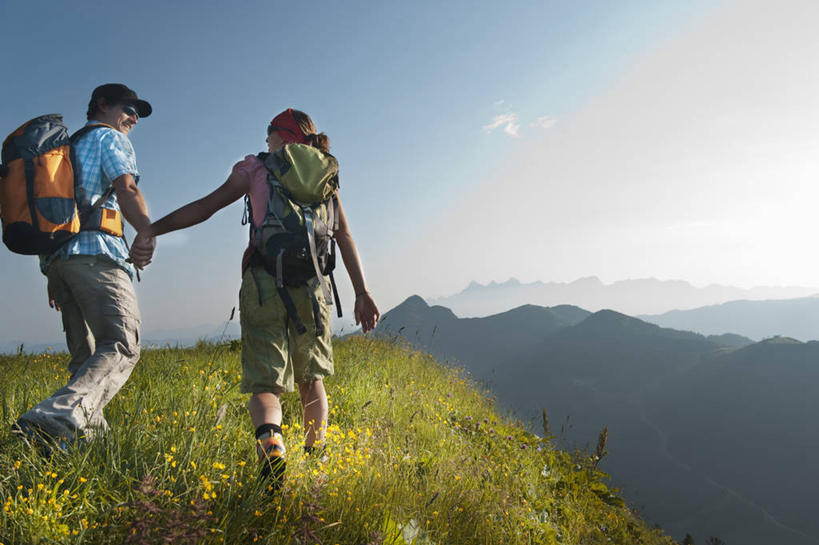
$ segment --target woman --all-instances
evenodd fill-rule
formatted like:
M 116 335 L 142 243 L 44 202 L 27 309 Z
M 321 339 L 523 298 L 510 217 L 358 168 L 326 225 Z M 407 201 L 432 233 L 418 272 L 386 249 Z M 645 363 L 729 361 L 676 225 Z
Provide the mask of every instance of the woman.
M 130 255 L 137 266 L 142 267 L 150 263 L 153 237 L 200 223 L 222 208 L 245 196 L 250 199 L 251 240 L 242 262 L 243 279 L 240 294 L 240 321 L 242 329 L 242 392 L 252 394 L 248 406 L 254 428 L 263 477 L 272 476 L 272 486 L 277 488 L 283 475 L 285 447 L 281 428 L 282 412 L 279 397 L 282 392 L 293 390 L 293 382 L 297 382 L 302 404 L 305 433 L 305 449 L 310 452 L 324 440 L 328 415 L 328 404 L 322 378 L 333 374 L 329 305 L 320 284 L 325 284 L 321 275 L 315 275 L 306 285 L 281 287 L 275 280 L 276 267 L 267 266 L 256 241 L 266 211 L 269 193 L 268 170 L 262 157 L 250 155 L 235 165 L 227 181 L 207 196 L 184 206 L 152 224 L 148 231 L 137 235 Z M 275 117 L 268 126 L 267 144 L 270 153 L 289 150 L 312 153 L 322 165 L 335 165 L 335 159 L 329 155 L 329 139 L 324 133 L 318 134 L 310 117 L 297 110 L 288 109 Z M 356 323 L 366 332 L 373 329 L 379 317 L 377 306 L 368 291 L 357 251 L 335 188 L 334 206 L 337 210 L 338 222 L 335 239 L 356 293 L 354 313 Z M 303 320 L 293 320 L 293 306 Z M 302 146 L 316 147 L 321 153 L 312 152 Z M 322 173 L 332 177 L 333 171 Z

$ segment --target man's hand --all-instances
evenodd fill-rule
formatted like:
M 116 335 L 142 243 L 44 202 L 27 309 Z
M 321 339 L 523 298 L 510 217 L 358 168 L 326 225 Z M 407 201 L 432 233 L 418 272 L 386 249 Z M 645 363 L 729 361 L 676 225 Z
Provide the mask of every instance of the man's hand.
M 380 314 L 374 301 L 367 291 L 356 296 L 354 311 L 356 325 L 361 325 L 363 333 L 366 333 L 374 328 L 380 316 Z
M 61 308 L 59 304 L 54 297 L 52 291 L 49 287 L 48 290 L 48 298 L 49 306 L 57 311 L 61 311 Z
M 156 245 L 156 241 L 155 237 L 142 233 L 137 233 L 130 250 L 130 258 L 133 263 L 138 269 L 142 269 L 146 266 L 151 263 L 152 258 Z
M 151 223 L 144 197 L 138 188 L 134 177 L 130 174 L 124 174 L 113 181 L 113 184 L 122 215 L 138 233 L 131 248 L 129 260 L 140 270 L 148 265 L 151 261 L 156 244 L 154 238 L 150 233 Z

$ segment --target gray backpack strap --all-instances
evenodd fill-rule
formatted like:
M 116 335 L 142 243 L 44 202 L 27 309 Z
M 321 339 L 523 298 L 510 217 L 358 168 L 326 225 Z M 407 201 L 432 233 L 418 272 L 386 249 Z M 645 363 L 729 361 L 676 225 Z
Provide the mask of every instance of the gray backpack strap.
M 338 202 L 338 198 L 336 194 L 335 193 L 330 201 L 333 209 L 333 235 L 337 231 L 339 227 L 340 215 Z
M 339 226 L 339 217 L 337 196 L 333 195 L 330 199 L 326 201 L 327 219 L 327 225 L 328 235 L 332 241 L 334 239 L 334 235 Z
M 279 252 L 276 258 L 276 266 L 275 275 L 277 288 L 281 289 L 284 287 L 283 270 L 283 256 L 285 251 L 283 247 Z
M 325 300 L 328 305 L 332 305 L 331 294 L 323 273 L 318 263 L 316 246 L 315 241 L 315 232 L 313 216 L 313 211 L 308 207 L 302 207 L 305 222 L 310 252 L 316 275 L 319 280 Z
M 329 214 L 332 214 L 332 229 L 329 233 L 330 239 L 330 259 L 334 266 L 336 257 L 335 250 L 335 233 L 338 229 L 340 215 L 337 195 L 334 193 L 327 206 Z M 342 318 L 342 308 L 337 288 L 332 270 L 331 269 L 329 276 L 338 317 Z M 336 183 L 338 183 L 338 178 L 336 175 Z

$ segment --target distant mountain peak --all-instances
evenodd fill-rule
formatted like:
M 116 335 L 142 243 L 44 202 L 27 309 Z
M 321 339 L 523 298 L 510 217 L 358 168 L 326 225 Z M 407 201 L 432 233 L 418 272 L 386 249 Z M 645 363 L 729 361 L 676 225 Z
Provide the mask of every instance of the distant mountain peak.
M 761 345 L 784 344 L 805 344 L 800 341 L 789 337 L 783 336 L 776 336 L 762 340 L 756 344 Z
M 603 309 L 588 316 L 578 327 L 597 331 L 604 330 L 610 332 L 620 331 L 621 332 L 629 331 L 642 334 L 654 334 L 659 333 L 663 330 L 658 326 L 613 310 L 607 309 Z M 698 336 L 694 333 L 689 335 Z M 684 334 L 688 335 L 686 331 Z
M 520 280 L 514 277 L 510 277 L 506 282 L 500 282 L 492 280 L 488 284 L 484 285 L 474 280 L 470 282 L 468 286 L 464 289 L 462 293 L 465 292 L 479 290 L 489 288 L 489 289 L 496 288 L 504 288 L 519 287 L 525 285 L 520 282 Z
M 412 295 L 403 302 L 383 315 L 382 323 L 384 320 L 391 324 L 396 321 L 428 321 L 441 320 L 445 321 L 458 320 L 458 318 L 450 309 L 437 305 L 430 306 L 423 298 L 417 295 Z
M 591 314 L 587 319 L 593 322 L 615 324 L 623 325 L 630 324 L 642 324 L 646 323 L 638 319 L 610 309 L 603 309 Z
M 415 307 L 419 307 L 426 308 L 429 306 L 423 298 L 418 295 L 412 295 L 405 300 L 400 306 Z
M 770 300 L 782 300 L 805 297 L 806 303 L 815 303 L 819 299 L 806 297 L 816 295 L 817 289 L 792 287 L 751 290 L 727 286 L 698 287 L 682 279 L 634 278 L 604 283 L 598 276 L 590 275 L 570 281 L 523 281 L 513 276 L 501 281 L 494 280 L 484 285 L 474 279 L 461 291 L 453 295 L 426 298 L 428 304 L 445 306 L 459 316 L 466 317 L 490 316 L 526 304 L 548 307 L 567 303 L 593 311 L 607 308 L 616 310 L 630 316 L 637 316 L 659 325 L 665 319 L 659 315 L 675 310 L 687 311 L 739 300 L 755 301 Z M 685 330 L 691 329 L 707 334 L 720 334 L 730 331 L 752 338 L 760 339 L 780 332 L 802 340 L 819 337 L 806 326 L 798 330 L 790 325 L 782 329 L 771 329 L 759 335 L 733 329 L 738 322 L 734 320 L 715 330 L 702 330 L 687 323 L 683 326 L 669 323 L 669 327 Z M 809 334 L 800 333 L 809 329 Z
M 595 276 L 589 276 L 587 277 L 582 277 L 570 283 L 570 285 L 575 286 L 604 286 L 603 282 L 599 278 Z

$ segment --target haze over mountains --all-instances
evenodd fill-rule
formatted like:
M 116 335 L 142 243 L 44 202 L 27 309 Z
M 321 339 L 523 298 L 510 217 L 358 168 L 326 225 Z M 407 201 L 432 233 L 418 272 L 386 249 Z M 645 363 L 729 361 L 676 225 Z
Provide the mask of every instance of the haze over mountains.
M 427 299 L 429 304 L 445 306 L 461 317 L 479 317 L 499 313 L 526 304 L 532 304 L 549 307 L 569 303 L 591 311 L 607 308 L 630 315 L 660 314 L 675 309 L 689 309 L 736 300 L 756 300 L 798 298 L 816 294 L 819 289 L 806 287 L 757 287 L 746 289 L 729 286 L 715 285 L 699 288 L 681 280 L 633 279 L 605 284 L 596 277 L 592 276 L 566 283 L 558 282 L 542 282 L 522 283 L 513 278 L 503 283 L 492 282 L 484 286 L 474 281 L 462 291 L 454 295 Z
M 745 300 L 735 301 L 688 310 L 674 310 L 658 315 L 650 315 L 638 316 L 643 320 L 663 326 L 707 334 L 737 333 L 756 340 L 778 336 L 789 336 L 803 341 L 819 340 L 819 296 L 779 300 L 749 301 Z
M 237 316 L 232 320 L 227 320 L 220 324 L 210 324 L 185 327 L 160 331 L 155 329 L 142 332 L 141 339 L 142 345 L 148 347 L 179 346 L 190 346 L 201 340 L 219 342 L 229 339 L 240 338 L 241 332 Z M 0 353 L 16 353 L 22 346 L 25 353 L 36 353 L 48 351 L 67 351 L 67 347 L 64 339 L 54 339 L 50 342 L 39 342 L 22 339 L 13 339 L 0 344 Z
M 461 317 L 479 317 L 498 313 L 527 304 L 552 307 L 570 303 L 591 311 L 608 308 L 661 325 L 713 335 L 732 332 L 757 340 L 775 335 L 786 335 L 802 340 L 819 339 L 819 298 L 805 297 L 817 293 L 819 289 L 806 287 L 761 287 L 749 289 L 715 285 L 699 289 L 684 281 L 648 279 L 626 280 L 605 284 L 595 277 L 586 277 L 569 283 L 551 282 L 522 283 L 514 278 L 502 283 L 492 282 L 485 286 L 473 281 L 467 288 L 455 295 L 426 299 L 430 304 L 446 306 Z M 178 327 L 159 330 L 144 322 L 143 341 L 148 346 L 191 345 L 201 339 L 214 340 L 239 337 L 238 319 L 217 323 L 188 323 Z M 690 310 L 707 305 L 712 306 L 740 299 L 748 300 L 783 299 L 798 297 L 806 298 L 804 306 L 791 311 L 784 307 L 777 309 L 772 307 L 753 312 L 752 307 L 729 306 L 701 311 L 709 316 L 673 311 Z M 60 338 L 27 337 L 3 338 L 0 334 L 0 353 L 15 353 L 22 343 L 26 352 L 38 352 L 47 350 L 66 350 L 64 340 Z M 355 329 L 347 313 L 344 320 L 334 320 L 334 331 L 339 334 Z M 727 312 L 736 307 L 737 314 Z
M 700 543 L 713 534 L 729 544 L 819 544 L 819 523 L 815 516 L 814 488 L 819 470 L 819 429 L 814 422 L 819 410 L 819 342 L 802 343 L 788 338 L 776 338 L 757 343 L 737 335 L 710 336 L 664 328 L 611 310 L 592 312 L 568 304 L 550 308 L 528 305 L 483 318 L 459 318 L 449 309 L 429 305 L 415 295 L 385 315 L 375 332 L 388 336 L 398 336 L 440 358 L 468 369 L 474 378 L 485 383 L 501 405 L 513 411 L 538 433 L 541 411 L 548 410 L 552 432 L 564 446 L 593 445 L 601 428 L 609 426 L 609 455 L 601 464 L 632 504 L 678 539 L 690 532 Z

